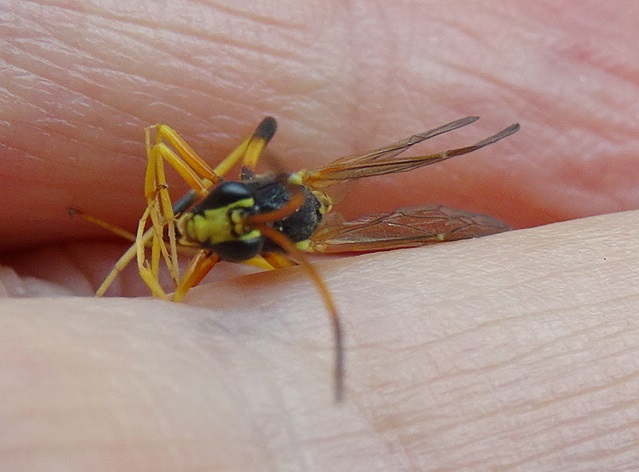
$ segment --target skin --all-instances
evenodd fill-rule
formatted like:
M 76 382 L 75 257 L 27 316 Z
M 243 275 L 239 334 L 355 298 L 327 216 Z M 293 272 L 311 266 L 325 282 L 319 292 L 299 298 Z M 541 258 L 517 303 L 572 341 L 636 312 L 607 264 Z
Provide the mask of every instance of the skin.
M 51 2 L 6 2 L 0 9 L 10 21 L 3 36 L 0 199 L 5 203 L 0 225 L 2 251 L 0 327 L 0 470 L 537 470 L 631 470 L 639 460 L 637 326 L 639 213 L 619 211 L 637 208 L 638 143 L 635 120 L 639 89 L 634 68 L 636 2 L 574 4 L 511 2 L 506 10 L 489 9 L 484 2 L 359 3 L 293 2 L 259 10 L 250 2 L 219 6 L 182 2 L 179 11 L 150 7 L 157 4 L 140 0 L 124 3 L 83 2 L 71 9 Z M 271 147 L 276 164 L 296 169 L 320 165 L 341 155 L 362 152 L 465 115 L 482 115 L 481 122 L 422 147 L 423 153 L 471 143 L 519 120 L 522 132 L 483 151 L 411 173 L 359 183 L 343 205 L 345 215 L 437 202 L 498 217 L 521 230 L 483 239 L 347 258 L 326 258 L 316 263 L 339 306 L 346 332 L 347 369 L 345 402 L 332 403 L 332 339 L 321 300 L 300 268 L 245 276 L 238 266 L 219 267 L 210 282 L 193 290 L 184 305 L 141 298 L 93 298 L 89 297 L 126 245 L 63 213 L 72 205 L 132 230 L 144 207 L 141 189 L 145 163 L 141 130 L 150 123 L 169 122 L 207 159 L 220 159 L 267 113 L 278 117 L 281 129 Z M 132 268 L 119 279 L 110 295 L 139 295 L 145 293 Z

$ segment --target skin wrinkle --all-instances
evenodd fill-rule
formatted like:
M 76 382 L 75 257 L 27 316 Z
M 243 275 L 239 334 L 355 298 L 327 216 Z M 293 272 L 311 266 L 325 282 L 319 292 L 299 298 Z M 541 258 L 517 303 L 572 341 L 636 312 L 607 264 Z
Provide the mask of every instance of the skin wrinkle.
M 292 456 L 292 462 L 295 463 L 297 470 L 306 470 L 310 469 L 310 458 L 304 455 L 295 454 L 291 454 L 291 452 L 299 451 L 303 449 L 303 444 L 299 437 L 299 434 L 291 417 L 285 419 L 284 423 L 280 428 L 278 432 L 286 437 L 279 441 L 277 446 L 273 448 L 272 444 L 270 431 L 263 426 L 271 424 L 273 418 L 266 418 L 265 422 L 263 418 L 256 417 L 253 424 L 259 444 L 265 456 L 269 456 L 270 451 L 274 452 L 278 450 L 284 455 L 285 454 L 290 464 L 288 457 Z M 281 395 L 274 396 L 278 401 L 278 406 L 282 411 L 286 408 Z M 245 401 L 249 398 L 243 398 Z
M 262 43 L 259 47 L 260 56 L 263 56 L 263 52 L 267 52 Z M 209 71 L 203 68 L 202 68 L 198 71 L 203 75 L 207 75 Z M 157 81 L 155 85 L 167 85 L 171 82 L 167 82 Z M 233 55 L 233 56 L 237 55 L 241 55 L 241 51 L 235 51 Z M 191 59 L 188 63 L 188 65 L 192 67 L 194 63 Z M 177 59 L 179 57 L 177 53 L 172 56 Z M 229 78 L 229 83 L 236 83 L 236 82 L 235 78 L 232 82 Z M 202 86 L 201 92 L 204 94 L 204 83 Z M 275 56 L 277 51 L 273 50 L 272 52 L 273 56 Z M 50 62 L 49 61 L 49 66 L 55 66 L 55 64 Z M 168 52 L 168 50 L 164 48 L 163 52 Z M 280 49 L 279 54 L 280 57 L 282 52 L 282 51 Z M 202 37 L 197 39 L 204 39 L 204 36 L 200 36 Z M 206 118 L 203 115 L 199 117 L 202 118 Z M 210 41 L 210 34 L 207 40 Z M 39 60 L 42 60 L 42 57 L 38 57 Z M 108 106 L 113 107 L 113 103 Z M 118 111 L 122 112 L 125 110 L 119 110 Z M 67 91 L 71 92 L 75 91 L 69 90 Z M 258 50 L 259 49 L 254 50 L 257 52 Z M 54 81 L 52 81 L 56 83 L 58 82 Z M 90 57 L 92 56 L 88 56 L 86 57 Z M 218 76 L 218 78 L 222 78 L 220 77 Z
M 610 411 L 618 411 L 621 409 L 617 407 L 610 407 L 599 410 L 597 413 L 589 412 L 588 416 L 582 415 L 575 418 L 569 421 L 563 420 L 562 424 L 580 423 L 584 421 L 584 419 L 595 419 L 599 416 L 601 416 Z M 522 404 L 521 406 L 513 410 L 513 406 L 505 406 L 501 411 L 508 413 L 525 413 L 531 410 L 531 404 Z M 472 420 L 476 422 L 485 419 L 489 419 L 493 417 L 495 412 L 487 412 L 480 416 L 473 416 Z M 537 402 L 533 404 L 536 405 L 535 411 L 539 410 L 539 406 L 545 407 L 552 406 L 555 402 L 550 403 L 546 402 Z M 547 428 L 537 431 L 536 434 L 543 432 L 551 432 L 557 427 L 554 425 L 549 425 Z M 443 433 L 455 427 L 455 425 L 449 425 L 448 427 L 439 429 L 437 433 Z M 573 398 L 569 396 L 566 396 L 561 399 L 560 403 Z M 584 438 L 575 439 L 575 443 L 576 443 Z M 478 443 L 481 439 L 474 440 Z M 473 442 L 468 443 L 465 444 L 472 444 Z
M 292 49 L 276 48 L 268 49 L 268 43 L 261 43 L 255 46 L 249 41 L 241 41 L 231 36 L 223 34 L 218 34 L 205 28 L 199 30 L 195 29 L 196 26 L 206 24 L 206 22 L 185 22 L 181 24 L 172 23 L 169 28 L 164 28 L 162 33 L 173 33 L 184 40 L 191 39 L 206 44 L 213 42 L 222 46 L 229 46 L 234 48 L 233 54 L 229 54 L 229 57 L 242 56 L 244 52 L 252 52 L 257 53 L 261 56 L 266 53 L 279 60 L 293 54 Z M 98 15 L 94 13 L 96 17 L 106 20 L 118 19 L 118 24 L 135 27 L 131 29 L 116 31 L 122 34 L 129 34 L 130 38 L 139 26 L 144 26 L 150 31 L 154 31 L 156 27 L 154 21 L 144 21 L 139 18 L 133 18 L 128 15 Z M 250 21 L 259 26 L 267 23 L 272 27 L 284 27 L 286 23 L 269 21 L 267 17 L 246 14 L 244 15 L 226 15 L 235 22 L 236 18 Z M 174 59 L 180 60 L 181 50 L 173 54 Z M 153 37 L 146 45 L 153 49 Z M 225 11 L 220 5 L 216 5 L 216 10 Z M 209 2 L 200 4 L 204 6 L 210 6 Z M 168 52 L 167 48 L 162 51 Z M 292 25 L 289 29 L 294 28 Z
M 637 455 L 629 445 L 638 425 L 632 423 L 632 411 L 623 411 L 632 402 L 631 392 L 636 389 L 633 310 L 638 298 L 631 298 L 636 277 L 634 250 L 636 213 L 572 222 L 536 231 L 523 231 L 495 239 L 487 237 L 485 246 L 474 241 L 431 251 L 429 248 L 413 252 L 397 251 L 379 257 L 330 260 L 321 264 L 344 312 L 349 336 L 349 407 L 335 411 L 330 409 L 330 344 L 320 308 L 309 285 L 299 283 L 300 274 L 278 278 L 258 275 L 248 282 L 239 278 L 235 284 L 204 285 L 191 299 L 202 302 L 201 311 L 189 318 L 181 315 L 190 310 L 189 305 L 167 306 L 142 300 L 126 300 L 126 306 L 132 308 L 125 320 L 111 335 L 132 332 L 132 337 L 150 340 L 135 360 L 142 383 L 150 381 L 147 400 L 156 409 L 167 409 L 165 427 L 179 421 L 181 428 L 173 428 L 174 437 L 165 437 L 156 447 L 141 447 L 133 428 L 125 440 L 106 442 L 113 436 L 108 425 L 98 420 L 98 426 L 106 430 L 104 448 L 94 443 L 91 453 L 64 447 L 45 452 L 49 466 L 63 463 L 62 452 L 81 464 L 77 469 L 106 467 L 110 461 L 131 470 L 131 465 L 144 463 L 147 469 L 199 465 L 202 469 L 222 469 L 208 453 L 227 460 L 234 470 L 255 470 L 268 463 L 275 470 L 284 463 L 271 432 L 279 433 L 280 422 L 291 421 L 301 437 L 310 439 L 294 444 L 308 469 L 337 470 L 345 461 L 354 466 L 349 470 L 408 470 L 405 461 L 392 457 L 391 451 L 410 451 L 412 468 L 459 469 L 464 464 L 503 470 L 509 464 L 525 461 L 526 466 L 554 470 L 571 467 L 616 470 L 625 462 L 629 470 Z M 233 96 L 241 89 L 240 79 L 225 97 L 211 70 L 211 92 L 208 98 L 197 92 L 189 104 L 189 87 L 204 90 L 206 78 L 192 77 L 179 89 L 149 91 L 156 105 L 146 107 L 142 93 L 130 103 L 138 119 L 124 124 L 116 112 L 104 117 L 107 139 L 96 138 L 95 151 L 68 146 L 57 153 L 61 156 L 85 157 L 88 164 L 100 155 L 113 162 L 109 157 L 118 151 L 107 146 L 122 147 L 122 135 L 135 136 L 132 127 L 142 128 L 143 116 L 161 116 L 168 109 L 174 123 L 195 137 L 219 128 L 219 135 L 234 140 L 250 128 L 252 118 L 270 108 L 280 116 L 284 110 L 289 124 L 278 140 L 284 148 L 291 141 L 281 138 L 295 135 L 305 149 L 318 149 L 325 144 L 339 150 L 351 139 L 383 145 L 386 139 L 377 140 L 378 126 L 386 136 L 400 137 L 422 128 L 442 114 L 472 106 L 488 120 L 485 127 L 519 114 L 528 116 L 523 132 L 495 153 L 506 159 L 494 167 L 504 171 L 486 173 L 488 182 L 447 178 L 445 171 L 398 177 L 394 185 L 378 186 L 372 181 L 361 199 L 351 201 L 364 212 L 386 199 L 389 204 L 395 203 L 395 193 L 413 203 L 428 203 L 439 184 L 441 190 L 435 196 L 448 199 L 445 187 L 452 181 L 464 186 L 458 199 L 460 207 L 479 198 L 492 215 L 492 206 L 506 217 L 511 211 L 523 226 L 550 219 L 549 215 L 582 215 L 594 211 L 593 205 L 610 205 L 610 190 L 599 187 L 581 190 L 579 203 L 565 202 L 566 191 L 551 172 L 558 162 L 574 161 L 564 169 L 584 169 L 583 176 L 575 175 L 575 189 L 580 179 L 593 186 L 588 170 L 611 159 L 621 171 L 616 175 L 633 176 L 631 161 L 614 160 L 617 148 L 632 156 L 632 135 L 619 136 L 616 144 L 604 137 L 611 137 L 610 122 L 600 117 L 612 116 L 625 124 L 629 122 L 629 105 L 620 108 L 612 101 L 600 114 L 594 112 L 588 86 L 577 83 L 574 96 L 583 95 L 571 114 L 591 113 L 591 127 L 576 126 L 573 133 L 565 133 L 574 117 L 558 111 L 560 123 L 547 119 L 548 110 L 534 114 L 533 103 L 546 103 L 554 110 L 553 100 L 544 101 L 544 90 L 536 90 L 534 83 L 540 84 L 540 73 L 535 67 L 525 68 L 532 93 L 518 81 L 520 87 L 503 92 L 485 90 L 487 82 L 473 90 L 467 89 L 467 76 L 451 71 L 450 83 L 459 84 L 460 90 L 446 90 L 441 80 L 431 74 L 428 64 L 440 61 L 441 55 L 436 49 L 427 54 L 416 44 L 413 59 L 423 64 L 420 73 L 406 82 L 404 89 L 389 93 L 388 84 L 370 85 L 373 95 L 360 95 L 358 122 L 353 125 L 337 118 L 351 99 L 342 94 L 341 85 L 349 85 L 348 72 L 330 77 L 331 86 L 305 101 L 303 92 L 295 96 L 295 104 L 287 103 L 287 94 L 278 94 L 276 82 L 285 76 L 270 78 L 269 97 L 254 97 L 259 85 L 249 86 L 251 97 Z M 147 354 L 168 364 L 188 366 L 189 352 L 180 349 L 179 339 L 201 347 L 185 328 L 190 323 L 202 323 L 220 314 L 232 331 L 239 317 L 248 317 L 237 329 L 242 334 L 227 354 L 224 341 L 214 343 L 220 351 L 221 366 L 207 357 L 206 350 L 193 349 L 193 366 L 166 376 L 148 374 Z M 140 214 L 126 201 L 135 194 L 140 199 L 139 180 L 132 175 L 132 167 L 120 167 L 116 186 L 134 189 L 116 197 L 112 179 L 107 192 L 98 191 L 104 186 L 83 186 L 88 178 L 69 167 L 68 177 L 75 195 L 82 195 L 82 209 L 100 211 L 109 204 L 122 220 L 132 222 Z M 23 240 L 42 234 L 43 226 L 53 230 L 60 219 L 52 217 L 66 202 L 49 200 L 39 202 L 38 215 L 24 213 L 26 192 L 15 192 L 16 209 L 3 241 Z M 86 330 L 86 342 L 104 349 L 104 338 L 95 337 L 101 328 L 111 326 L 118 310 L 109 304 L 114 300 L 77 300 L 65 308 L 64 321 L 88 328 L 101 319 L 101 326 Z M 46 301 L 47 318 L 36 315 L 43 305 L 35 298 L 25 305 L 24 316 L 11 317 L 30 334 L 19 347 L 22 354 L 38 336 L 33 331 L 40 327 L 42 337 L 65 330 L 65 323 L 52 324 L 61 302 Z M 442 9 L 432 3 L 434 17 L 451 13 L 464 25 L 472 18 L 483 22 L 490 12 L 474 15 L 479 4 L 454 2 Z M 225 439 L 255 447 L 255 427 L 263 425 L 260 447 L 242 464 L 242 453 L 226 446 Z M 333 43 L 327 34 L 308 47 L 318 54 L 308 61 L 310 70 Z M 0 463 L 9 470 L 38 462 L 38 443 L 32 443 L 22 462 Z M 140 422 L 141 432 L 150 422 L 127 404 L 120 410 L 122 421 Z M 243 395 L 230 398 L 225 410 L 218 405 L 220 383 L 237 388 Z M 96 245 L 93 253 L 97 260 L 86 265 L 97 281 L 102 273 L 95 269 L 98 263 L 107 271 L 108 258 Z M 531 4 L 522 9 L 514 3 L 511 26 L 526 29 L 526 9 L 538 8 Z M 536 63 L 538 51 L 531 47 L 525 63 L 512 67 L 500 78 L 506 82 L 525 66 Z M 154 327 L 174 317 L 177 309 L 185 326 L 174 325 L 160 340 Z M 49 258 L 39 259 L 44 273 L 49 279 L 74 284 L 70 275 L 56 277 L 56 268 L 48 266 Z M 566 331 L 576 331 L 575 337 L 552 345 L 551 353 L 537 348 L 551 336 L 566 336 Z M 92 447 L 71 432 L 52 424 L 52 434 L 69 434 L 69 445 Z M 274 353 L 277 362 L 266 363 L 258 358 L 245 364 L 243 357 L 258 347 L 262 356 Z M 71 223 L 67 235 L 61 238 L 83 238 L 93 230 Z M 85 374 L 61 363 L 58 366 L 80 384 L 86 386 Z M 567 397 L 540 407 L 544 400 L 555 400 L 555 392 L 576 395 L 582 389 L 602 388 L 582 396 Z M 594 147 L 596 135 L 583 137 L 583 133 L 597 127 L 610 150 Z M 476 268 L 489 259 L 477 256 L 492 251 L 496 263 L 488 274 Z M 257 59 L 248 64 L 231 64 L 248 74 L 264 70 Z M 393 294 L 393 305 L 382 310 L 385 297 L 377 287 L 386 282 Z M 428 16 L 416 12 L 406 21 L 429 30 Z M 584 68 L 579 72 L 593 82 L 593 90 L 607 77 Z M 415 100 L 404 108 L 405 98 L 422 89 L 436 96 Z M 191 142 L 197 150 L 211 148 L 216 156 L 216 150 L 225 147 L 218 142 Z M 84 320 L 75 317 L 85 306 L 113 307 L 92 313 Z M 370 68 L 361 71 L 371 83 L 389 76 Z M 42 217 L 41 224 L 15 232 L 20 224 L 35 216 Z M 525 154 L 545 171 L 517 166 Z M 388 114 L 377 114 L 372 98 L 383 97 Z M 221 113 L 217 107 L 236 103 L 232 117 L 214 116 Z M 125 85 L 119 96 L 134 97 L 140 84 Z M 618 97 L 630 104 L 635 93 L 623 85 Z M 113 97 L 117 87 L 102 88 L 106 101 L 122 104 Z M 182 464 L 170 448 L 187 443 Z M 458 427 L 437 435 L 436 427 L 453 422 Z M 360 37 L 367 29 L 359 29 L 360 41 L 350 53 L 360 60 L 356 50 L 367 42 Z M 81 74 L 104 75 L 106 68 L 83 69 Z M 113 364 L 107 373 L 124 382 L 121 371 Z M 38 399 L 29 396 L 34 391 L 24 387 L 25 407 Z M 0 313 L 18 313 L 9 299 Z M 267 400 L 252 397 L 256 381 Z M 554 80 L 569 80 L 555 76 L 548 79 L 551 90 L 561 91 Z M 465 376 L 448 379 L 441 373 L 467 371 Z M 324 116 L 321 127 L 311 129 L 313 117 Z M 492 412 L 493 416 L 472 421 L 477 412 Z M 388 31 L 401 31 L 391 14 Z M 83 413 L 82 428 L 91 426 L 89 413 Z M 519 315 L 500 324 L 501 313 Z M 224 376 L 224 370 L 243 366 L 240 372 Z M 167 64 L 165 70 L 170 75 L 181 63 Z M 52 149 L 59 148 L 61 139 L 48 139 Z M 16 179 L 27 180 L 38 172 L 22 173 Z M 390 435 L 377 434 L 394 421 Z M 632 207 L 632 193 L 626 195 L 624 207 Z M 300 71 L 293 71 L 289 80 L 297 84 Z M 303 167 L 303 161 L 291 161 L 292 170 Z M 478 270 L 476 282 L 463 273 Z M 513 355 L 531 352 L 523 360 L 513 360 Z M 512 90 L 522 90 L 520 98 L 514 103 Z M 442 376 L 434 383 L 428 376 L 429 371 Z M 46 406 L 47 392 L 40 392 L 41 406 Z M 452 39 L 444 34 L 441 38 L 442 49 Z M 595 18 L 586 22 L 596 35 Z M 284 331 L 271 318 L 282 317 Z M 184 440 L 185 436 L 200 439 L 197 445 Z M 334 24 L 338 34 L 344 27 L 343 20 Z M 9 148 L 3 148 L 11 160 L 17 155 Z M 554 26 L 561 23 L 561 14 L 551 19 Z M 386 338 L 398 344 L 395 347 L 382 344 Z M 533 214 L 540 207 L 547 213 L 542 217 Z M 106 79 L 114 83 L 122 80 L 122 75 Z M 167 88 L 149 80 L 150 88 Z M 427 312 L 423 317 L 411 316 L 405 313 Z M 195 329 L 203 339 L 211 332 Z M 571 14 L 582 16 L 591 12 L 575 10 Z M 315 424 L 322 424 L 322 432 L 314 434 Z M 253 343 L 245 350 L 242 340 L 249 339 Z M 466 336 L 454 337 L 456 330 L 464 330 Z M 481 366 L 499 366 L 483 373 Z M 436 343 L 440 335 L 453 340 Z M 144 158 L 139 146 L 136 163 Z M 365 406 L 365 415 L 352 404 Z M 203 74 L 201 69 L 191 68 L 192 74 Z M 404 344 L 401 334 L 412 333 Z M 474 266 L 458 258 L 462 253 Z M 477 45 L 466 45 L 470 55 Z M 328 70 L 326 60 L 317 69 Z M 308 307 L 298 300 L 313 300 Z M 204 110 L 208 106 L 212 112 L 208 119 Z M 225 352 L 232 365 L 224 365 Z M 61 122 L 51 122 L 57 132 Z M 475 160 L 467 161 L 471 173 Z M 422 346 L 417 340 L 424 338 L 429 342 Z M 617 447 L 627 452 L 611 454 Z M 4 355 L 5 363 L 17 361 Z M 596 277 L 579 275 L 593 271 Z M 181 6 L 188 15 L 188 2 Z M 614 7 L 596 7 L 606 12 Z M 290 448 L 289 460 L 297 453 Z M 165 342 L 174 335 L 175 344 Z M 134 1 L 129 10 L 142 4 Z M 597 264 L 606 255 L 608 262 Z M 613 29 L 604 37 L 614 37 Z M 360 339 L 366 348 L 358 349 Z M 49 354 L 56 359 L 56 348 Z M 594 105 L 602 103 L 600 94 Z M 598 231 L 597 238 L 588 228 Z M 194 405 L 191 394 L 199 399 Z M 332 59 L 338 65 L 343 58 Z M 276 400 L 279 392 L 285 400 Z
M 568 442 L 564 445 L 558 441 L 557 445 L 544 453 L 547 456 L 553 455 L 563 451 L 565 451 L 581 444 L 586 440 L 597 439 L 595 438 L 601 437 L 595 433 L 586 437 L 579 438 Z M 527 457 L 525 457 L 518 461 L 510 463 L 508 467 L 519 467 L 527 464 L 536 463 L 540 457 L 545 457 L 538 453 L 536 454 L 532 454 Z M 576 455 L 573 462 L 581 462 L 580 456 Z M 547 431 L 552 431 L 553 429 L 550 425 Z M 635 426 L 639 425 L 639 421 L 637 422 L 633 422 Z M 625 426 L 632 426 L 632 423 Z
M 231 8 L 230 4 L 225 4 L 221 2 L 217 2 L 215 5 L 215 10 L 218 11 L 223 12 L 230 17 L 243 18 L 251 21 L 257 24 L 265 23 L 280 28 L 288 29 L 297 31 L 304 28 L 306 25 L 304 22 L 294 21 L 292 16 L 290 17 L 276 18 L 272 16 L 273 11 L 269 11 L 268 14 L 260 15 L 255 13 L 251 10 Z M 196 0 L 198 4 L 208 7 L 211 3 L 207 0 Z M 303 4 L 299 4 L 296 6 L 303 6 Z
M 580 437 L 561 446 L 552 449 L 549 453 L 555 453 L 569 448 L 584 441 L 584 439 L 591 439 L 598 436 L 594 433 L 585 437 Z M 535 435 L 542 435 L 542 433 L 551 433 L 555 431 L 556 427 L 553 420 L 553 423 L 548 423 L 546 427 L 535 431 Z M 531 454 L 530 456 L 524 457 L 519 461 L 514 464 L 506 464 L 510 467 L 517 465 L 522 465 L 532 461 L 540 456 L 537 454 Z M 496 435 L 490 433 L 489 430 L 481 438 L 477 438 L 474 440 L 464 442 L 463 445 L 468 446 L 479 443 L 485 439 Z M 582 416 L 567 422 L 567 424 L 574 424 L 576 425 L 583 422 L 585 416 Z M 444 453 L 448 450 L 449 452 L 453 452 L 463 444 L 455 444 L 457 445 L 452 445 L 446 450 L 440 450 L 439 452 Z M 523 432 L 518 428 L 513 430 L 521 434 Z M 553 418 L 551 415 L 548 419 Z
M 64 137 L 66 141 L 71 143 L 90 144 L 90 142 L 77 139 L 77 129 L 79 125 L 72 130 L 68 129 L 71 124 L 68 119 L 64 121 L 65 127 L 56 129 L 52 126 L 56 123 L 51 123 L 49 119 L 47 123 L 47 132 L 50 136 L 59 137 Z M 81 93 L 80 96 L 89 99 L 91 103 L 95 106 L 105 107 L 111 111 L 115 110 L 113 107 L 95 98 Z M 52 79 L 50 79 L 50 84 L 72 95 L 76 96 L 80 93 L 76 90 L 70 89 L 64 86 Z M 46 159 L 47 165 L 55 165 L 69 167 L 70 161 L 68 160 L 57 163 Z M 82 123 L 83 128 L 93 126 L 90 124 Z M 45 108 L 36 109 L 42 113 L 45 113 Z M 122 112 L 122 110 L 117 110 L 115 111 Z M 82 104 L 86 101 L 82 100 Z M 88 102 L 85 106 L 89 106 Z M 32 124 L 32 125 L 37 123 L 37 121 Z
M 526 410 L 527 412 L 528 408 L 524 407 L 523 407 L 525 412 Z M 492 414 L 488 414 L 487 417 L 490 417 L 491 415 Z

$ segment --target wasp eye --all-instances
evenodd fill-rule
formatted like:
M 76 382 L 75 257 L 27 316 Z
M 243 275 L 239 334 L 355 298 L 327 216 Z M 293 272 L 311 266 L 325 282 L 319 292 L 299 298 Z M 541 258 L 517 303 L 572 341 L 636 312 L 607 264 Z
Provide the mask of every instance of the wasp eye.
M 229 182 L 223 182 L 217 185 L 201 203 L 194 208 L 194 213 L 201 213 L 206 210 L 213 209 L 224 208 L 237 203 L 243 200 L 252 199 L 253 197 L 249 189 L 243 183 L 239 182 L 227 181 Z

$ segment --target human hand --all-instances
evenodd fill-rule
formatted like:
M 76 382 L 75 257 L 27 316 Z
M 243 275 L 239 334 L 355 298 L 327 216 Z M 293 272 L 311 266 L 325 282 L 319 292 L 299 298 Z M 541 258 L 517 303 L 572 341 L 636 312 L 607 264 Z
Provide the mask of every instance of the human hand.
M 519 467 L 619 469 L 636 462 L 636 344 L 636 214 L 621 213 L 466 242 L 318 262 L 318 266 L 336 298 L 347 332 L 347 393 L 344 405 L 332 404 L 330 330 L 317 294 L 298 268 L 221 281 L 195 289 L 185 305 L 144 299 L 42 298 L 4 300 L 0 312 L 2 357 L 1 469 L 127 469 L 216 470 L 311 469 L 494 468 Z M 28 3 L 6 6 L 18 19 L 5 37 L 5 82 L 13 88 L 4 106 L 2 199 L 7 203 L 1 223 L 4 259 L 23 276 L 34 275 L 55 285 L 3 274 L 4 287 L 47 294 L 90 293 L 121 251 L 119 243 L 93 241 L 100 231 L 66 219 L 65 208 L 72 204 L 129 228 L 141 212 L 144 159 L 141 128 L 163 120 L 182 130 L 202 155 L 223 156 L 266 113 L 277 115 L 282 127 L 272 147 L 294 170 L 380 145 L 466 114 L 483 116 L 473 128 L 432 144 L 436 150 L 473 141 L 518 120 L 524 128 L 514 137 L 479 153 L 420 171 L 360 185 L 346 202 L 346 213 L 439 202 L 497 216 L 518 227 L 635 207 L 637 139 L 632 121 L 637 89 L 624 65 L 633 53 L 633 3 L 568 11 L 522 4 L 500 12 L 464 2 L 379 7 L 280 6 L 265 13 L 235 4 L 233 10 L 187 2 L 178 13 L 137 2 L 109 11 L 84 1 L 81 12 Z M 141 293 L 133 270 L 125 274 L 115 294 Z M 235 269 L 219 269 L 220 280 Z

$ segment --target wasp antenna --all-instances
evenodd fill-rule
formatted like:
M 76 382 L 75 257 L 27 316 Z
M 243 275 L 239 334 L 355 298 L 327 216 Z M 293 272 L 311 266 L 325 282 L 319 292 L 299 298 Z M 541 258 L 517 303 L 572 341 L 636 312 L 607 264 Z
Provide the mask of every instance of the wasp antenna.
M 449 150 L 444 153 L 445 157 L 441 160 L 473 152 L 494 143 L 511 135 L 518 131 L 521 127 L 517 122 L 507 128 L 471 146 Z
M 420 142 L 458 129 L 469 125 L 480 119 L 476 116 L 469 116 L 451 122 L 438 127 L 413 136 L 405 141 L 400 143 L 406 146 L 411 146 Z
M 287 236 L 269 226 L 261 226 L 259 229 L 265 237 L 269 239 L 290 255 L 304 268 L 316 287 L 322 298 L 329 314 L 332 325 L 334 336 L 335 355 L 334 376 L 335 402 L 339 403 L 343 400 L 344 388 L 345 357 L 344 353 L 343 332 L 341 322 L 332 296 L 326 284 L 311 262 L 306 257 Z
M 312 264 L 300 249 L 286 235 L 275 229 L 269 224 L 283 219 L 295 212 L 304 204 L 305 196 L 302 187 L 295 185 L 288 185 L 291 195 L 288 201 L 281 207 L 273 211 L 247 216 L 245 221 L 254 228 L 259 230 L 263 236 L 267 238 L 277 245 L 296 260 L 306 271 L 321 295 L 330 317 L 333 327 L 335 351 L 335 367 L 334 372 L 335 398 L 336 404 L 343 400 L 344 380 L 344 359 L 343 336 L 340 319 L 332 297 L 326 284 Z
M 474 146 L 478 149 L 485 146 L 492 144 L 517 132 L 520 128 L 519 123 L 516 123 L 497 133 L 496 134 L 481 141 Z
M 77 208 L 69 207 L 67 210 L 69 216 L 73 217 L 77 216 L 88 222 L 96 225 L 106 230 L 131 242 L 135 241 L 135 235 L 134 235 L 128 231 L 118 227 L 101 219 L 88 214 Z

